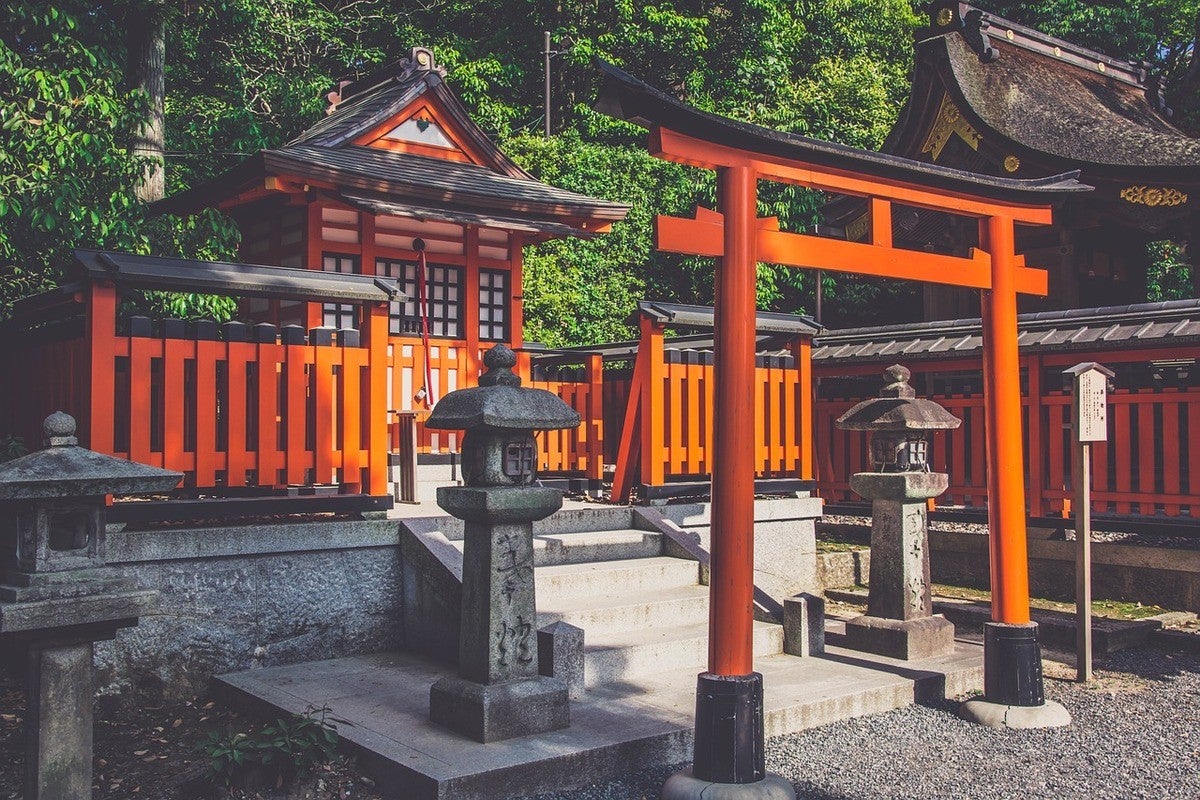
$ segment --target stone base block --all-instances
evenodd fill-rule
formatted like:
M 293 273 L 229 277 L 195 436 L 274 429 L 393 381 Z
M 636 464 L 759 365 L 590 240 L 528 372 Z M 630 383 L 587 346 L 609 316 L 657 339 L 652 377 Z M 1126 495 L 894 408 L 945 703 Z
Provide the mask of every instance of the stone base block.
M 671 776 L 664 785 L 661 796 L 663 800 L 795 800 L 796 796 L 794 788 L 786 779 L 768 772 L 764 779 L 756 782 L 737 784 L 720 784 L 694 778 L 691 767 Z
M 954 651 L 954 625 L 940 615 L 904 621 L 864 615 L 846 622 L 846 646 L 853 649 L 899 659 L 918 660 L 948 655 Z
M 454 676 L 446 676 L 434 683 L 430 692 L 430 717 L 432 721 L 481 743 L 487 743 L 569 727 L 569 704 L 567 687 L 561 680 L 548 677 L 538 677 L 491 685 L 485 685 Z
M 1005 705 L 981 699 L 975 699 L 963 703 L 959 710 L 959 716 L 967 720 L 990 728 L 1029 729 L 1059 727 L 1070 725 L 1072 720 L 1066 708 L 1057 702 L 1047 700 L 1042 705 L 1030 706 Z

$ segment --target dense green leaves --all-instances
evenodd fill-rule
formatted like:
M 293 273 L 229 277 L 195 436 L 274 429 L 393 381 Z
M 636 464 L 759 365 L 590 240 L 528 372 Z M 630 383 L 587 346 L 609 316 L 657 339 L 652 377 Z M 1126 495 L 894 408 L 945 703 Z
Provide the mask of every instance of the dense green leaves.
M 217 0 L 207 3 L 167 4 L 166 177 L 171 193 L 235 165 L 243 155 L 282 143 L 320 118 L 335 80 L 360 76 L 418 44 L 432 46 L 477 122 L 525 167 L 549 183 L 631 204 L 630 218 L 596 239 L 549 242 L 527 252 L 525 302 L 528 337 L 554 344 L 582 344 L 631 335 L 624 320 L 640 297 L 696 302 L 712 300 L 712 261 L 656 253 L 651 243 L 651 218 L 658 213 L 683 213 L 714 200 L 713 175 L 651 159 L 644 153 L 644 132 L 591 111 L 598 82 L 591 60 L 604 57 L 704 108 L 770 126 L 862 147 L 879 148 L 907 95 L 913 30 L 920 23 L 916 0 L 746 0 L 733 4 L 696 0 L 445 0 L 397 5 L 386 0 Z M 0 67 L 7 76 L 0 98 L 0 317 L 13 299 L 50 285 L 71 247 L 83 245 L 209 258 L 231 257 L 238 232 L 216 211 L 185 220 L 147 219 L 132 190 L 141 168 L 125 149 L 146 103 L 124 85 L 123 23 L 155 0 L 20 0 L 0 10 Z M 1194 115 L 1197 79 L 1192 50 L 1200 0 L 985 2 L 1000 13 L 1119 57 L 1149 60 L 1172 78 L 1171 96 L 1185 125 Z M 911 304 L 913 287 L 826 276 L 827 319 L 836 324 L 895 321 Z M 763 265 L 759 272 L 759 304 L 784 311 L 813 311 L 814 274 Z M 791 186 L 764 185 L 759 212 L 778 216 L 786 229 L 801 230 L 815 223 L 822 197 Z M 230 305 L 198 297 L 149 295 L 143 305 L 153 313 L 220 316 Z M 542 30 L 553 32 L 552 141 L 542 141 Z M 1160 251 L 1165 276 L 1179 274 L 1180 256 Z

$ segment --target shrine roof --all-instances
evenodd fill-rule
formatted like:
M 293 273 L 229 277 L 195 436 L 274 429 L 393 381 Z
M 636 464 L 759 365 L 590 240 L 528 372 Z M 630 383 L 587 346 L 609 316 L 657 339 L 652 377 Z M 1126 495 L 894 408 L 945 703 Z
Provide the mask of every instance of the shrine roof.
M 259 151 L 219 176 L 154 204 L 157 213 L 192 213 L 205 207 L 261 199 L 273 176 L 298 180 L 288 191 L 299 192 L 300 181 L 322 188 L 334 198 L 343 190 L 359 195 L 357 206 L 364 207 L 362 194 L 370 194 L 375 205 L 392 207 L 387 213 L 426 217 L 466 224 L 483 224 L 481 217 L 546 236 L 591 235 L 585 228 L 599 228 L 624 218 L 630 207 L 544 184 L 517 166 L 472 121 L 426 50 L 416 49 L 412 58 L 404 59 L 358 81 L 342 84 L 330 94 L 331 108 L 328 115 L 281 147 Z M 405 147 L 375 146 L 375 137 L 387 137 L 389 126 L 415 124 L 421 133 L 440 136 L 440 143 Z
M 919 84 L 930 77 L 922 72 L 938 72 L 964 111 L 1000 136 L 1040 153 L 1085 165 L 1200 168 L 1200 140 L 1187 136 L 1168 121 L 1155 83 L 1140 65 L 1122 62 L 961 3 L 941 3 L 931 9 L 931 27 L 918 37 L 914 97 L 919 93 Z
M 702 111 L 632 76 L 610 64 L 598 60 L 597 65 L 604 77 L 604 84 L 596 108 L 602 112 L 647 128 L 662 127 L 700 140 L 713 142 L 748 153 L 787 159 L 798 162 L 852 171 L 868 176 L 937 188 L 987 199 L 1042 204 L 1078 192 L 1090 191 L 1091 187 L 1077 181 L 1078 172 L 1068 172 L 1043 178 L 1021 179 L 988 176 L 789 133 Z
M 1019 347 L 1033 352 L 1093 350 L 1099 345 L 1161 346 L 1175 344 L 1192 344 L 1200 340 L 1200 300 L 1189 299 L 1122 306 L 1031 313 L 1018 316 Z M 982 348 L 981 319 L 971 318 L 829 331 L 816 337 L 812 353 L 813 360 L 828 363 L 852 363 L 861 361 L 942 359 L 977 354 Z

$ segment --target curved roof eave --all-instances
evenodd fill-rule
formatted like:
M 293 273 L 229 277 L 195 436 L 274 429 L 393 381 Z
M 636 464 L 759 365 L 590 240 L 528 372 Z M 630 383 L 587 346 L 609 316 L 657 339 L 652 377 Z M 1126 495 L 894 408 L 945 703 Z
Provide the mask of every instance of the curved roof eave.
M 595 107 L 603 113 L 646 127 L 659 126 L 704 140 L 711 141 L 753 153 L 835 168 L 850 169 L 865 175 L 929 186 L 996 200 L 1045 204 L 1074 193 L 1089 191 L 1093 188 L 1078 181 L 1078 170 L 1036 179 L 1016 179 L 986 176 L 775 130 L 699 110 L 605 62 L 597 60 L 597 66 L 604 76 L 604 83 Z

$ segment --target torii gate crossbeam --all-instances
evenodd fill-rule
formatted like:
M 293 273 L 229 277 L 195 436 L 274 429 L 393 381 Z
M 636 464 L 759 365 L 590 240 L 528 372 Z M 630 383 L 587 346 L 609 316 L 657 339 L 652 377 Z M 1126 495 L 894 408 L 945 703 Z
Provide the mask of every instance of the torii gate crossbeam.
M 1053 202 L 1067 193 L 1090 190 L 1069 174 L 1036 180 L 991 178 L 772 131 L 697 110 L 610 66 L 600 65 L 607 78 L 598 109 L 650 128 L 648 150 L 657 157 L 718 172 L 718 209 L 698 210 L 694 219 L 658 217 L 656 235 L 659 250 L 719 257 L 715 296 L 715 370 L 709 649 L 708 671 L 698 677 L 694 771 L 687 779 L 743 785 L 767 779 L 762 752 L 762 682 L 753 670 L 752 631 L 754 498 L 753 494 L 754 384 L 756 264 L 761 260 L 793 267 L 826 269 L 980 289 L 983 313 L 993 620 L 985 637 L 985 696 L 991 702 L 1035 707 L 1044 703 L 1035 625 L 1030 622 L 1025 532 L 1024 470 L 1017 335 L 1017 293 L 1047 294 L 1046 272 L 1028 268 L 1015 252 L 1015 224 L 1049 225 Z M 779 231 L 776 221 L 757 217 L 757 184 L 761 179 L 866 197 L 870 215 L 870 242 L 859 243 Z M 896 248 L 892 240 L 892 206 L 894 202 L 977 219 L 981 246 L 964 258 Z M 663 796 L 691 796 L 683 789 Z

